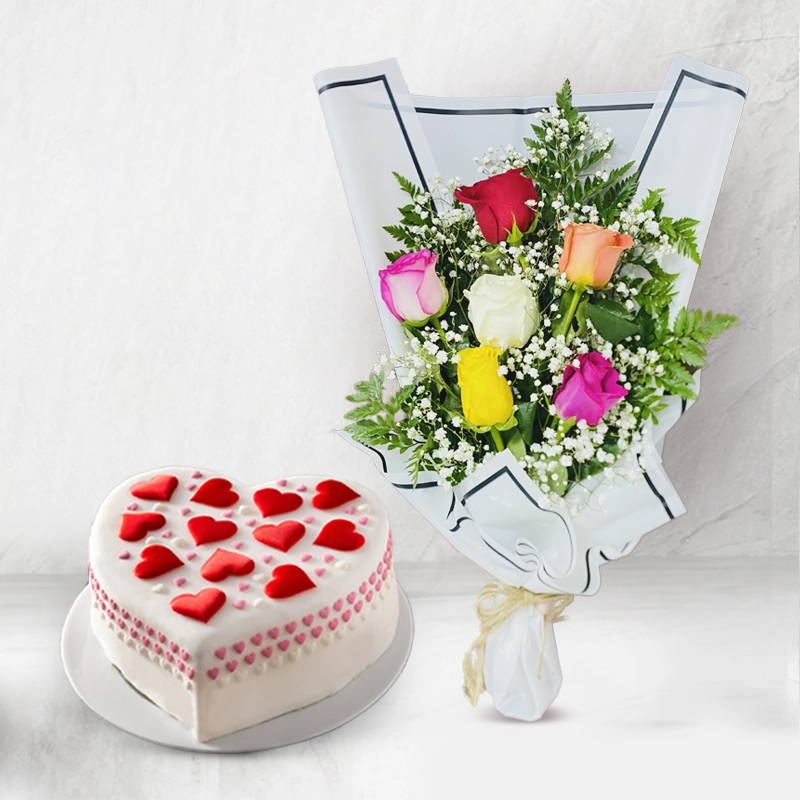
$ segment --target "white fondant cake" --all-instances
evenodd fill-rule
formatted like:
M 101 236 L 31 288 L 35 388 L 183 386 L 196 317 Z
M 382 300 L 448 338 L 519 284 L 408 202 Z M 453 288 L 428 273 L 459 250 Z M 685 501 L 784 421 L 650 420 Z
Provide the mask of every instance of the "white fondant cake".
M 394 638 L 398 616 L 398 595 L 392 567 L 392 543 L 387 515 L 378 497 L 360 485 L 317 476 L 300 476 L 248 488 L 205 470 L 177 467 L 152 471 L 132 478 L 112 491 L 99 510 L 90 535 L 91 625 L 106 655 L 134 687 L 190 728 L 200 742 L 216 738 L 315 702 L 339 691 L 386 650 Z

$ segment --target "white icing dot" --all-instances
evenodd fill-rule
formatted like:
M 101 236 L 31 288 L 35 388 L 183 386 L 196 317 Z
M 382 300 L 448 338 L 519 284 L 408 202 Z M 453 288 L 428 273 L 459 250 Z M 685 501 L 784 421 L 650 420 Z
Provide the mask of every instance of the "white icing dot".
M 243 505 L 238 508 L 238 513 L 243 516 L 247 516 L 251 515 L 255 512 L 248 507 Z
M 230 677 L 227 675 L 222 675 L 218 680 L 218 685 L 222 688 L 224 688 L 229 683 Z
M 167 592 L 166 585 L 159 583 L 150 588 L 152 592 L 161 594 Z
M 235 674 L 235 679 L 240 682 L 246 678 L 248 674 L 248 670 L 242 669 L 237 671 Z
M 362 504 L 358 506 L 357 505 L 357 510 L 362 513 L 367 514 L 371 512 L 371 507 L 367 504 Z
M 150 536 L 145 540 L 145 544 L 147 545 L 154 544 L 159 544 L 162 542 L 161 541 L 160 537 L 156 537 Z
M 266 580 L 266 576 L 260 573 L 256 573 L 250 576 L 252 581 L 259 582 L 263 582 Z
M 298 660 L 303 652 L 299 649 L 292 649 L 288 654 L 289 659 L 294 662 Z
M 262 608 L 268 605 L 267 601 L 263 598 L 259 597 L 254 601 L 253 605 L 258 608 Z
M 153 511 L 158 512 L 164 512 L 169 510 L 169 505 L 165 503 L 159 502 L 153 506 Z
M 316 642 L 312 640 L 308 640 L 304 646 L 305 653 L 311 654 L 316 648 Z
M 266 661 L 261 661 L 256 664 L 254 669 L 257 675 L 263 675 L 267 670 L 268 665 Z
M 179 537 L 174 539 L 172 543 L 175 547 L 180 548 L 185 548 L 189 546 L 189 543 L 184 539 Z
M 345 571 L 349 570 L 350 567 L 349 562 L 340 561 L 335 563 L 334 567 L 338 570 Z

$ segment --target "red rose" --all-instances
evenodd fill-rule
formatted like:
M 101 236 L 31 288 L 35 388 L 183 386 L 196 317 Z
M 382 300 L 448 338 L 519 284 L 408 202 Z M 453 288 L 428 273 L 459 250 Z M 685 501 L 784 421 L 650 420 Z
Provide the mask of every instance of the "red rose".
M 473 207 L 478 224 L 485 239 L 490 243 L 495 244 L 507 239 L 515 221 L 519 230 L 524 232 L 529 229 L 536 215 L 535 211 L 527 205 L 526 201 L 538 201 L 538 195 L 532 180 L 522 176 L 522 169 L 518 168 L 490 177 L 475 184 L 457 189 L 454 194 L 456 199 Z

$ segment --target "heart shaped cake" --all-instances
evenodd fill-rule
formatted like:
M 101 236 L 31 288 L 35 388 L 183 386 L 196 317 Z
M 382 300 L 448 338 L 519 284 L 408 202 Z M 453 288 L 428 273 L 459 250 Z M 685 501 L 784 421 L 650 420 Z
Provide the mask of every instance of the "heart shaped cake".
M 207 471 L 175 466 L 135 476 L 112 491 L 99 510 L 90 534 L 91 626 L 106 655 L 136 689 L 190 728 L 200 742 L 216 738 L 325 698 L 343 688 L 387 649 L 394 637 L 398 618 L 398 595 L 392 567 L 392 542 L 388 519 L 379 498 L 363 486 L 326 477 L 301 476 L 249 487 Z

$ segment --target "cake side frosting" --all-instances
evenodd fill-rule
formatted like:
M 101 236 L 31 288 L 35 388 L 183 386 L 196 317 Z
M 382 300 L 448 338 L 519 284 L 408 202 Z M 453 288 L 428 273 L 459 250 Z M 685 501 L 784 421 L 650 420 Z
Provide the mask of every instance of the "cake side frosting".
M 398 614 L 397 589 L 392 570 L 392 542 L 385 511 L 379 499 L 365 487 L 318 476 L 304 476 L 247 487 L 204 470 L 170 467 L 136 476 L 113 491 L 99 509 L 90 538 L 90 581 L 93 593 L 92 626 L 106 653 L 134 686 L 190 727 L 204 741 L 308 704 L 339 690 L 383 653 L 394 637 Z

